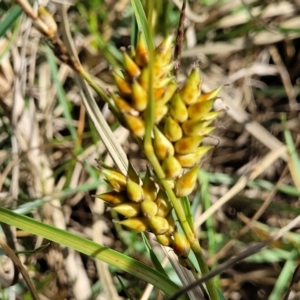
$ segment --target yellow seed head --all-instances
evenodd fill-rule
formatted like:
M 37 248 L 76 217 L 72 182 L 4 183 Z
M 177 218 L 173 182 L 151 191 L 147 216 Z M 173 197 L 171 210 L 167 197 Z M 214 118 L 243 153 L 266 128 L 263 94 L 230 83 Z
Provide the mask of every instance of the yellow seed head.
M 190 136 L 203 136 L 208 134 L 215 128 L 213 127 L 208 127 L 208 126 L 212 121 L 193 120 L 189 119 L 182 124 L 182 128 L 185 135 Z
M 116 85 L 118 89 L 121 93 L 122 94 L 126 96 L 131 95 L 132 90 L 131 89 L 130 85 L 124 78 L 119 75 L 116 71 L 112 70 L 111 72 L 114 79 Z
M 200 72 L 199 68 L 194 68 L 191 72 L 189 76 L 179 92 L 182 100 L 185 104 L 190 105 L 196 102 L 198 98 L 200 93 L 200 89 L 201 81 Z
M 149 51 L 146 43 L 142 32 L 140 32 L 138 36 L 138 42 L 137 40 L 135 59 L 136 63 L 140 66 L 143 67 L 147 65 L 149 61 Z
M 120 221 L 116 221 L 114 220 L 115 223 L 125 226 L 131 229 L 139 232 L 143 232 L 147 230 L 149 227 L 149 223 L 147 218 L 143 217 L 134 217 L 132 218 L 127 219 Z
M 171 236 L 172 235 L 166 234 L 162 234 L 164 235 L 156 235 L 156 238 L 157 242 L 164 246 L 167 246 L 172 247 L 173 245 L 173 240 Z
M 181 258 L 187 258 L 189 254 L 190 250 L 190 244 L 186 237 L 180 233 L 176 231 L 173 235 L 174 239 L 173 248 L 175 253 Z
M 218 87 L 220 88 L 217 88 L 207 93 L 204 93 L 199 96 L 197 100 L 197 102 L 201 102 L 206 101 L 210 99 L 214 99 L 217 98 L 218 95 L 222 87 Z
M 197 176 L 199 168 L 199 166 L 194 166 L 194 167 L 180 177 L 177 181 L 175 185 L 175 193 L 178 198 L 184 197 L 190 195 L 192 192 L 195 186 L 197 180 Z
M 168 221 L 165 218 L 157 216 L 152 216 L 154 217 L 148 218 L 151 231 L 156 235 L 160 235 L 164 234 L 168 231 L 169 227 Z
M 168 156 L 173 156 L 174 154 L 174 148 L 172 144 L 165 136 L 156 126 L 154 129 L 154 136 L 153 145 L 155 153 L 155 154 L 159 160 L 163 160 L 164 159 Z
M 141 73 L 141 71 L 137 64 L 136 64 L 126 52 L 123 48 L 123 62 L 124 68 L 126 72 L 131 78 L 139 76 Z
M 189 118 L 193 119 L 194 120 L 199 120 L 206 116 L 207 114 L 212 108 L 215 101 L 215 99 L 211 99 L 204 101 L 195 103 L 190 106 L 189 106 L 188 110 Z
M 189 137 L 185 137 L 179 140 L 175 143 L 175 150 L 176 154 L 186 154 L 194 152 L 199 145 L 203 139 L 203 137 L 201 136 L 193 136 Z
M 131 97 L 132 101 L 132 106 L 137 110 L 141 112 L 145 110 L 147 106 L 148 98 L 147 92 L 144 89 L 138 82 L 136 79 L 133 79 L 132 89 L 132 93 Z
M 170 212 L 172 210 L 172 206 L 165 191 L 163 190 L 159 190 L 155 203 L 157 204 L 158 209 L 156 215 L 162 217 L 166 217 Z
M 141 209 L 141 205 L 138 203 L 128 202 L 124 202 L 126 203 L 122 203 L 113 207 L 112 210 L 128 218 L 133 217 L 135 217 L 140 213 Z
M 188 111 L 186 106 L 178 93 L 175 93 L 172 98 L 171 102 L 170 103 L 170 114 L 177 122 L 181 123 L 187 120 L 188 118 Z
M 126 187 L 127 195 L 129 199 L 130 200 L 138 203 L 143 201 L 144 199 L 144 192 L 142 187 L 137 183 L 128 178 L 127 181 Z
M 145 124 L 143 120 L 138 116 L 134 116 L 129 114 L 124 114 L 124 117 L 128 126 L 128 127 L 133 134 L 138 137 L 142 138 L 145 134 Z
M 199 162 L 208 151 L 214 147 L 212 146 L 203 146 L 196 148 L 196 150 L 194 152 L 186 154 L 181 155 L 177 155 L 175 156 L 176 158 L 183 168 L 190 168 L 196 165 L 197 164 L 199 164 Z
M 102 200 L 111 205 L 117 205 L 123 203 L 128 200 L 128 199 L 125 193 L 113 191 L 112 191 L 105 193 L 96 195 L 96 197 Z
M 174 156 L 168 156 L 163 160 L 162 167 L 162 168 L 165 174 L 166 178 L 171 179 L 169 178 L 174 179 L 180 176 L 182 171 L 182 166 Z
M 115 191 L 120 192 L 120 191 L 125 189 L 126 187 L 126 178 L 123 174 L 118 171 L 108 168 L 101 166 L 101 170 L 105 177 L 108 183 Z
M 181 127 L 172 117 L 168 116 L 166 119 L 164 127 L 164 133 L 168 140 L 172 142 L 175 142 L 182 138 L 183 133 Z
M 168 111 L 168 106 L 159 102 L 157 102 L 155 106 L 154 116 L 155 120 L 154 119 L 155 124 L 159 124 L 160 122 L 167 113 Z
M 149 218 L 155 216 L 157 212 L 158 208 L 156 204 L 156 203 L 151 200 L 144 200 L 141 204 L 141 210 L 144 216 Z

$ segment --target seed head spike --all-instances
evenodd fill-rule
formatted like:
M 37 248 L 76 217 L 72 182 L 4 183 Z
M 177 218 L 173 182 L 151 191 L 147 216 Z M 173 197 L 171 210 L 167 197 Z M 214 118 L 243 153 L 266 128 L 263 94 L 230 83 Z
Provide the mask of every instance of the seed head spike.
M 158 216 L 165 217 L 169 214 L 172 209 L 172 206 L 165 191 L 163 190 L 159 190 L 157 197 L 155 201 L 156 205 L 157 203 L 158 210 L 156 215 Z
M 200 75 L 200 71 L 198 67 L 195 67 L 191 72 L 189 76 L 179 92 L 182 99 L 185 104 L 190 105 L 196 102 L 198 98 L 200 91 L 201 79 Z
M 169 180 L 169 178 L 173 179 L 177 178 L 181 175 L 182 171 L 182 166 L 174 156 L 167 156 L 163 161 L 162 166 L 164 173 Z
M 201 102 L 206 101 L 210 99 L 216 99 L 222 87 L 218 87 L 220 88 L 217 88 L 207 93 L 204 93 L 199 96 L 197 100 L 197 102 Z
M 112 210 L 128 218 L 133 217 L 135 217 L 140 213 L 141 209 L 141 205 L 138 203 L 128 202 L 124 202 L 126 203 L 122 203 L 113 207 Z
M 183 133 L 181 127 L 172 117 L 168 116 L 166 119 L 164 127 L 164 133 L 167 138 L 172 142 L 175 142 L 182 138 Z
M 162 234 L 164 235 L 156 235 L 156 238 L 157 242 L 164 246 L 167 246 L 172 247 L 173 243 L 173 239 L 172 239 L 171 235 L 167 234 Z
M 207 152 L 213 148 L 213 146 L 203 146 L 196 148 L 196 150 L 194 152 L 186 154 L 181 155 L 177 155 L 175 156 L 176 158 L 183 168 L 190 168 L 194 166 L 199 163 L 199 162 L 204 156 Z
M 190 120 L 186 120 L 182 125 L 182 128 L 185 135 L 190 136 L 196 136 L 201 135 L 201 136 L 209 134 L 214 128 L 215 127 L 208 127 L 208 126 L 212 121 L 193 120 L 189 119 Z
M 200 102 L 197 102 L 189 106 L 188 110 L 189 118 L 190 118 L 194 120 L 199 120 L 205 117 L 207 114 L 212 108 L 215 101 L 215 98 Z
M 165 218 L 157 216 L 152 216 L 154 217 L 149 218 L 149 222 L 151 230 L 155 235 L 159 235 L 164 234 L 168 231 L 169 227 L 168 221 Z
M 145 134 L 145 124 L 143 120 L 138 116 L 134 116 L 129 114 L 124 114 L 124 117 L 128 126 L 128 127 L 135 136 L 142 138 Z
M 126 193 L 119 192 L 113 191 L 112 191 L 105 193 L 96 195 L 96 197 L 102 200 L 111 205 L 117 205 L 122 203 L 126 201 L 128 201 L 128 199 L 126 195 Z
M 144 216 L 149 218 L 155 216 L 157 212 L 158 208 L 156 203 L 151 200 L 148 199 L 143 201 L 140 206 L 141 208 L 141 210 Z
M 126 187 L 127 195 L 129 199 L 130 200 L 137 203 L 142 202 L 144 199 L 144 195 L 143 188 L 138 184 L 133 181 L 129 178 L 128 177 Z
M 189 254 L 190 250 L 190 244 L 186 237 L 180 233 L 176 231 L 173 235 L 174 239 L 173 248 L 175 253 L 181 258 L 187 258 Z
M 177 122 L 181 123 L 187 120 L 188 118 L 188 111 L 186 106 L 182 100 L 179 94 L 180 93 L 175 93 L 172 98 L 170 104 L 170 114 Z
M 123 56 L 123 60 L 124 68 L 126 72 L 131 78 L 139 76 L 141 73 L 141 71 L 137 64 L 133 61 L 131 57 L 127 54 L 125 49 L 123 48 L 122 47 Z
M 175 193 L 178 198 L 184 197 L 190 195 L 192 192 L 195 186 L 197 178 L 197 174 L 199 169 L 199 166 L 194 166 L 194 167 L 181 176 L 177 181 L 175 185 Z
M 148 64 L 149 60 L 149 50 L 145 41 L 144 36 L 142 32 L 139 32 L 138 39 L 136 47 L 136 51 L 135 60 L 138 65 L 142 67 L 146 66 Z
M 132 101 L 132 106 L 137 110 L 141 112 L 145 110 L 147 106 L 148 99 L 148 95 L 146 91 L 144 89 L 138 82 L 135 78 L 133 78 L 132 89 L 132 93 L 131 97 Z
M 127 227 L 138 232 L 142 232 L 146 231 L 149 227 L 149 223 L 147 218 L 143 217 L 134 217 L 132 218 L 127 219 L 120 221 L 113 221 L 116 223 Z
M 121 93 L 121 94 L 126 95 L 126 96 L 131 95 L 132 90 L 131 89 L 130 85 L 124 78 L 119 75 L 116 71 L 112 70 L 111 73 L 113 77 L 115 82 L 118 89 Z
M 193 136 L 189 137 L 184 137 L 176 142 L 175 145 L 175 150 L 176 154 L 186 154 L 194 152 L 199 145 L 203 139 L 203 137 L 201 136 Z
M 153 145 L 155 154 L 159 160 L 161 160 L 165 159 L 168 155 L 173 156 L 174 154 L 174 148 L 172 144 L 165 136 L 157 127 L 154 127 L 154 136 Z

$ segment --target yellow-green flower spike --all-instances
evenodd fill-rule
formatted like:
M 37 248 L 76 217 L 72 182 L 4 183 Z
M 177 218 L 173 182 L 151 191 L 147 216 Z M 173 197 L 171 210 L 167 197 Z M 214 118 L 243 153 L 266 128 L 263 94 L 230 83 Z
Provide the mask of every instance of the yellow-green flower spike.
M 126 193 L 113 191 L 112 191 L 105 193 L 96 195 L 96 197 L 106 202 L 107 204 L 112 205 L 117 205 L 123 203 L 128 200 Z
M 208 125 L 213 121 L 209 121 L 195 120 L 189 119 L 182 124 L 182 128 L 185 135 L 189 136 L 206 135 L 210 133 L 214 128 L 215 127 L 208 127 Z
M 186 237 L 180 233 L 178 232 L 174 232 L 173 237 L 174 237 L 174 241 L 173 246 L 174 251 L 178 256 L 179 257 L 184 259 L 188 257 L 190 250 L 190 244 Z
M 144 216 L 149 218 L 155 216 L 157 212 L 158 208 L 156 203 L 151 200 L 145 200 L 140 204 L 141 210 Z
M 166 104 L 170 101 L 176 90 L 178 86 L 176 82 L 177 81 L 171 80 L 173 81 L 170 81 L 166 87 L 165 87 L 163 96 L 159 99 L 159 102 L 165 104 Z
M 178 198 L 189 196 L 192 192 L 195 186 L 197 179 L 197 175 L 199 168 L 199 166 L 194 166 L 194 167 L 180 177 L 177 181 L 175 185 L 175 193 Z
M 182 171 L 182 166 L 174 156 L 168 156 L 163 160 L 162 167 L 162 168 L 167 179 L 168 178 L 175 179 L 179 177 L 181 175 Z
M 172 206 L 165 191 L 163 190 L 159 190 L 155 203 L 156 203 L 158 208 L 157 213 L 156 215 L 159 216 L 164 217 L 168 216 L 168 215 L 172 209 Z
M 125 189 L 126 187 L 126 183 L 127 179 L 126 178 L 123 174 L 118 171 L 114 170 L 101 166 L 101 170 L 105 177 L 108 183 L 115 191 L 120 192 L 120 191 Z
M 154 217 L 148 218 L 151 231 L 156 235 L 159 235 L 164 234 L 168 231 L 169 227 L 168 221 L 165 218 L 157 216 L 152 216 Z
M 127 227 L 138 232 L 142 232 L 146 231 L 149 227 L 149 223 L 147 218 L 143 217 L 134 217 L 132 218 L 127 219 L 120 221 L 113 221 L 116 223 Z
M 183 133 L 181 127 L 172 117 L 168 116 L 165 121 L 164 130 L 164 134 L 171 142 L 175 142 L 182 138 Z
M 138 36 L 138 41 L 137 41 L 135 57 L 135 61 L 140 67 L 144 67 L 148 64 L 149 60 L 149 51 L 142 32 L 140 32 Z
M 148 200 L 155 201 L 157 194 L 157 190 L 156 186 L 154 182 L 151 178 L 151 174 L 150 173 L 149 168 L 147 168 L 147 171 L 143 180 L 143 187 L 142 185 L 144 192 L 144 196 L 145 200 Z
M 189 106 L 188 110 L 189 118 L 196 120 L 199 120 L 206 116 L 207 114 L 212 108 L 215 101 L 215 99 L 210 99 L 205 101 L 199 102 L 197 102 Z
M 184 137 L 176 142 L 175 145 L 175 150 L 176 154 L 186 154 L 194 152 L 199 145 L 203 139 L 203 137 L 201 136 L 192 136 L 188 137 Z
M 222 87 L 218 87 L 220 88 L 217 88 L 207 93 L 204 93 L 199 96 L 197 100 L 197 102 L 201 102 L 206 101 L 210 99 L 214 99 L 217 98 L 218 95 Z
M 132 92 L 130 84 L 122 77 L 116 72 L 113 69 L 111 73 L 112 74 L 115 82 L 118 89 L 121 93 L 122 94 L 126 96 L 131 95 Z
M 154 72 L 154 77 L 156 78 L 160 78 L 162 73 L 162 69 L 170 63 L 172 55 L 172 51 L 173 37 L 172 35 L 167 36 L 162 42 L 155 50 L 153 66 Z
M 175 93 L 172 98 L 170 104 L 170 111 L 169 109 L 170 114 L 177 122 L 182 123 L 188 119 L 188 111 L 186 106 L 178 93 Z
M 139 67 L 131 58 L 126 52 L 125 49 L 121 49 L 123 53 L 123 62 L 124 68 L 126 72 L 131 78 L 139 76 L 141 73 L 141 71 Z
M 159 124 L 160 122 L 167 113 L 168 111 L 168 106 L 164 104 L 162 104 L 158 101 L 155 106 L 154 116 L 154 120 L 155 124 Z
M 132 85 L 132 93 L 131 97 L 132 101 L 132 106 L 137 110 L 141 112 L 145 110 L 147 106 L 148 98 L 148 94 L 138 82 L 134 77 Z
M 124 114 L 124 117 L 130 131 L 136 136 L 141 138 L 144 137 L 145 133 L 145 125 L 144 120 L 139 117 L 140 116 L 135 116 L 128 114 Z
M 199 96 L 200 92 L 201 81 L 200 72 L 199 68 L 195 67 L 191 72 L 186 81 L 180 90 L 179 93 L 181 97 L 183 102 L 188 105 L 190 105 L 196 102 Z
M 140 203 L 126 202 L 124 203 L 122 203 L 113 207 L 112 210 L 128 218 L 132 217 L 136 217 L 140 212 L 141 211 L 141 207 Z
M 186 154 L 181 155 L 177 155 L 175 156 L 176 158 L 183 168 L 190 168 L 194 166 L 199 163 L 199 162 L 204 156 L 207 152 L 213 148 L 213 146 L 203 146 L 196 148 L 196 150 L 194 152 Z
M 138 203 L 143 201 L 144 199 L 144 192 L 142 187 L 138 184 L 133 181 L 129 178 L 128 177 L 126 187 L 127 195 L 129 199 L 130 200 Z
M 111 97 L 112 97 L 117 108 L 123 113 L 134 114 L 135 110 L 126 100 L 120 97 L 120 96 L 113 93 L 111 93 Z
M 168 156 L 173 156 L 174 154 L 174 148 L 172 144 L 165 136 L 157 127 L 154 127 L 154 134 L 153 145 L 155 154 L 159 160 L 163 160 L 164 159 Z
M 148 91 L 149 83 L 149 69 L 148 67 L 144 67 L 141 71 L 141 73 L 138 79 L 139 82 L 141 86 L 142 86 L 144 90 Z
M 156 235 L 156 238 L 157 242 L 164 246 L 167 246 L 172 247 L 173 245 L 173 240 L 171 235 L 167 234 L 162 234 L 164 235 Z

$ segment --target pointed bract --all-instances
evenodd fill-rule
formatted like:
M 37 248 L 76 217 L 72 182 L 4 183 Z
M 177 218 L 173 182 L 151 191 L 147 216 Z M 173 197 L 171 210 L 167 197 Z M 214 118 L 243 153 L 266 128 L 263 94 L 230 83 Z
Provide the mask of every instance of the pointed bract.
M 151 231 L 156 235 L 159 235 L 164 234 L 168 231 L 169 227 L 168 221 L 165 218 L 157 216 L 152 216 L 154 217 L 149 218 L 149 223 Z
M 147 106 L 148 99 L 148 95 L 146 91 L 144 89 L 138 82 L 136 79 L 133 79 L 132 88 L 132 93 L 131 97 L 132 101 L 132 106 L 137 110 L 141 112 L 145 110 Z
M 147 218 L 143 217 L 134 217 L 132 218 L 127 219 L 120 221 L 113 221 L 116 223 L 127 227 L 138 232 L 142 232 L 146 231 L 149 227 L 149 223 Z
M 181 258 L 187 258 L 189 254 L 190 250 L 190 244 L 186 237 L 182 234 L 178 232 L 174 232 L 173 236 L 174 238 L 173 248 L 175 253 Z
M 194 166 L 194 167 L 181 176 L 177 181 L 175 185 L 175 195 L 179 198 L 187 196 L 191 194 L 194 189 L 197 179 L 198 169 L 199 171 L 199 166 Z
M 155 154 L 159 160 L 163 160 L 164 159 L 168 156 L 173 156 L 174 154 L 174 148 L 172 144 L 157 127 L 154 127 L 154 136 L 153 145 Z
M 155 203 L 157 204 L 158 210 L 156 215 L 158 216 L 165 217 L 169 214 L 172 209 L 172 206 L 165 191 L 163 190 L 159 190 Z
M 147 171 L 143 181 L 143 187 L 145 200 L 148 200 L 155 201 L 157 194 L 157 190 L 156 186 L 154 182 L 151 178 L 151 176 L 149 168 L 147 166 Z
M 172 98 L 170 104 L 170 114 L 177 122 L 182 123 L 188 119 L 188 111 L 186 106 L 178 93 L 175 93 Z
M 114 80 L 118 89 L 122 94 L 127 96 L 131 94 L 132 91 L 129 83 L 122 77 L 116 72 L 113 69 L 112 72 L 111 72 L 114 78 Z
M 96 197 L 106 202 L 107 204 L 112 205 L 117 205 L 125 202 L 129 200 L 128 199 L 126 193 L 114 191 L 111 191 L 109 192 L 96 195 Z
M 212 121 L 193 120 L 189 119 L 183 123 L 182 126 L 183 131 L 185 135 L 190 136 L 203 136 L 208 134 L 215 128 L 213 127 L 208 127 L 208 126 Z
M 143 67 L 147 65 L 149 61 L 149 50 L 145 41 L 144 36 L 142 32 L 140 32 L 138 36 L 138 42 L 137 40 L 135 59 L 136 63 L 140 66 Z
M 144 137 L 145 133 L 145 124 L 143 120 L 138 116 L 133 116 L 129 114 L 124 114 L 124 117 L 128 126 L 128 129 L 136 136 L 141 138 Z
M 218 87 L 220 88 L 217 88 L 207 93 L 204 93 L 199 96 L 197 100 L 197 102 L 201 102 L 206 101 L 210 99 L 216 99 L 222 87 Z
M 189 118 L 190 118 L 194 120 L 199 120 L 205 117 L 207 114 L 212 108 L 215 101 L 215 99 L 212 99 L 201 102 L 198 102 L 193 104 L 189 106 L 188 110 Z
M 131 78 L 139 76 L 141 73 L 141 71 L 139 67 L 126 52 L 123 48 L 122 50 L 123 54 L 123 62 L 124 68 L 126 72 Z
M 181 127 L 172 117 L 168 116 L 165 121 L 164 130 L 164 134 L 170 142 L 175 142 L 182 138 L 183 133 Z
M 128 218 L 133 217 L 135 217 L 140 213 L 141 209 L 141 205 L 138 203 L 128 202 L 124 202 L 126 203 L 122 203 L 113 207 L 112 210 Z
M 144 216 L 149 218 L 155 216 L 157 212 L 158 208 L 156 203 L 154 201 L 150 200 L 145 200 L 141 203 L 140 208 L 141 206 L 141 210 Z
M 213 148 L 213 146 L 203 146 L 196 148 L 196 150 L 194 152 L 186 154 L 180 155 L 175 155 L 176 158 L 179 162 L 183 168 L 190 168 L 194 166 L 199 163 L 199 162 L 204 156 L 207 152 Z
M 129 178 L 128 177 L 126 187 L 127 195 L 129 199 L 130 200 L 138 203 L 143 201 L 144 199 L 144 195 L 143 188 L 138 184 L 133 181 Z
M 184 137 L 176 142 L 175 145 L 175 150 L 176 154 L 186 154 L 194 152 L 199 145 L 203 139 L 203 137 L 201 136 L 192 136 L 188 137 Z
M 168 156 L 163 160 L 162 167 L 162 168 L 167 179 L 168 178 L 174 179 L 180 176 L 182 172 L 182 166 L 174 156 Z

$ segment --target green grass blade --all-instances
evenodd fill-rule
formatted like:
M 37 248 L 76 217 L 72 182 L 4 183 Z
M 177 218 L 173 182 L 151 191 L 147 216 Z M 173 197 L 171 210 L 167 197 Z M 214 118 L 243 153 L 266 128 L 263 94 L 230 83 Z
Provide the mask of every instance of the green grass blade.
M 20 16 L 21 15 L 23 11 L 20 6 L 16 5 L 11 8 L 11 9 L 7 14 L 6 18 L 0 23 L 0 38 L 4 36 L 7 31 L 8 30 L 10 29 Z
M 145 39 L 149 49 L 153 49 L 154 47 L 154 43 L 150 36 L 147 19 L 141 2 L 140 0 L 131 0 L 132 8 L 133 8 L 136 20 L 139 30 L 143 32 L 145 36 Z
M 171 295 L 177 291 L 179 287 L 166 277 L 155 270 L 145 265 L 140 262 L 113 250 L 76 235 L 43 223 L 28 217 L 17 214 L 9 210 L 0 207 L 0 218 L 1 222 L 8 224 L 29 232 L 33 234 L 74 249 L 91 257 L 93 257 L 118 268 L 135 276 L 151 284 L 168 295 Z

